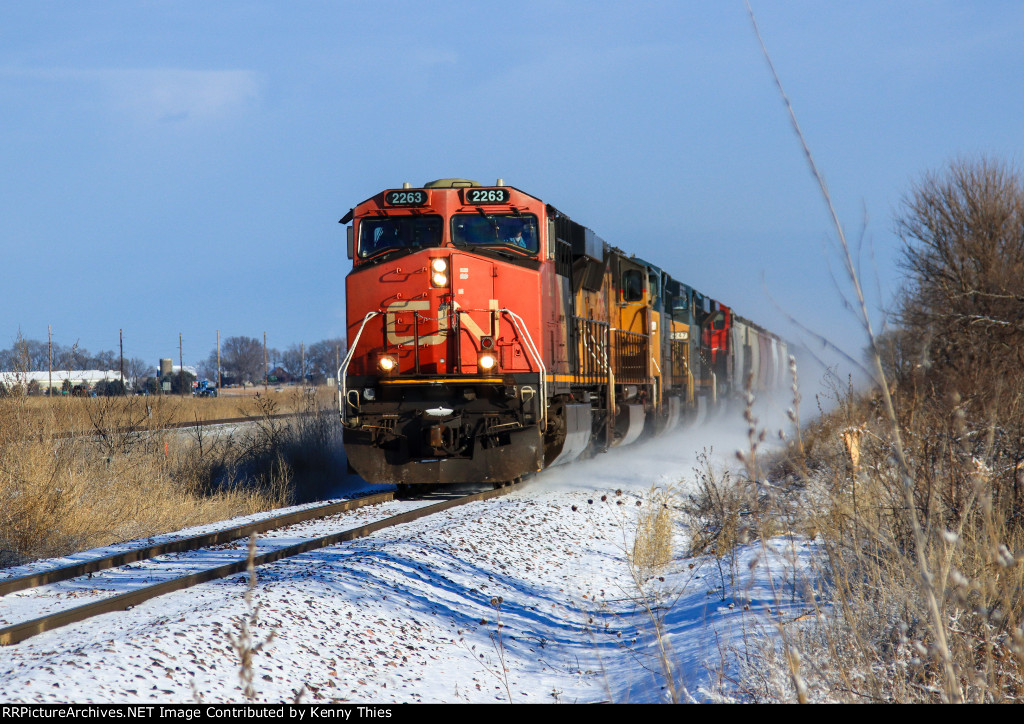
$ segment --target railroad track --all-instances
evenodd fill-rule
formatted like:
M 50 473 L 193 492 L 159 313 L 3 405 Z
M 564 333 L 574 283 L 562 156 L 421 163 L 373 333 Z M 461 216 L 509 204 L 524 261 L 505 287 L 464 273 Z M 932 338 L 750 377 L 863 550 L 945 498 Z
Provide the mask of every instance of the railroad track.
M 62 439 L 116 435 L 122 435 L 136 433 L 152 433 L 170 430 L 237 424 L 250 424 L 265 420 L 274 420 L 316 416 L 324 412 L 335 412 L 329 408 L 324 410 L 281 413 L 276 413 L 268 415 L 246 416 L 229 418 L 189 421 L 168 423 L 157 427 L 135 426 L 128 426 L 113 428 L 100 428 L 88 430 L 59 432 L 53 435 L 51 439 Z
M 233 528 L 126 551 L 102 558 L 0 581 L 0 596 L 7 595 L 77 578 L 166 555 L 198 550 L 228 543 L 259 533 L 283 528 L 391 501 L 396 494 L 387 492 L 298 511 Z M 248 558 L 243 555 L 240 559 L 221 565 L 199 570 L 94 601 L 0 628 L 0 645 L 12 645 L 44 632 L 82 621 L 101 614 L 128 609 L 158 596 L 243 572 L 248 568 Z M 479 492 L 439 501 L 373 522 L 284 546 L 255 556 L 254 565 L 258 566 L 369 535 L 386 528 L 410 522 L 463 504 L 490 499 L 518 489 L 518 485 Z M 0 616 L 3 602 L 0 598 Z

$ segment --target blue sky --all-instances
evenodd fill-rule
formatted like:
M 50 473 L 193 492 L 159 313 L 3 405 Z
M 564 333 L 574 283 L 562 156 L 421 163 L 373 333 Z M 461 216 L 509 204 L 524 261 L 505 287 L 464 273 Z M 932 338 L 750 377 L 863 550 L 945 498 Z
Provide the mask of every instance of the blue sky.
M 858 357 L 864 339 L 833 281 L 842 274 L 829 221 L 741 2 L 446 2 L 247 1 L 183 2 L 6 2 L 0 5 L 0 231 L 4 254 L 0 277 L 9 310 L 0 321 L 0 347 L 9 346 L 17 333 L 43 340 L 50 324 L 57 342 L 115 350 L 123 328 L 127 356 L 177 358 L 181 333 L 186 365 L 206 358 L 220 336 L 263 336 L 275 347 L 344 335 L 345 242 L 338 220 L 351 206 L 382 189 L 456 175 L 491 183 L 498 177 L 551 203 L 619 247 L 642 256 L 769 328 L 800 340 L 789 315 Z M 892 217 L 911 183 L 959 155 L 987 154 L 1019 163 L 1023 146 L 1024 5 L 1018 2 L 847 2 L 752 0 L 762 33 L 852 240 L 859 244 L 865 285 L 873 311 L 888 303 L 899 285 Z

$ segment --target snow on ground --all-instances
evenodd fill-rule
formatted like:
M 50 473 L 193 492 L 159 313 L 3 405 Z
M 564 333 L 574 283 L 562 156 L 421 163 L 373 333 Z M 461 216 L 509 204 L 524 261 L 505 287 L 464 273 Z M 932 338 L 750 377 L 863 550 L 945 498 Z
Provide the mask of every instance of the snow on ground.
M 649 702 L 714 699 L 722 676 L 734 674 L 733 654 L 749 636 L 771 629 L 772 617 L 798 615 L 803 609 L 792 585 L 811 554 L 805 542 L 773 540 L 777 555 L 757 544 L 722 559 L 682 559 L 646 582 L 634 579 L 627 561 L 640 500 L 652 484 L 690 484 L 699 451 L 711 445 L 725 457 L 745 445 L 746 430 L 737 413 L 717 435 L 711 426 L 672 435 L 541 474 L 510 496 L 464 506 L 352 542 L 309 553 L 260 568 L 254 593 L 256 642 L 274 636 L 254 658 L 253 682 L 257 701 L 356 702 Z M 135 608 L 46 633 L 0 651 L 0 700 L 11 702 L 235 702 L 245 700 L 239 678 L 239 659 L 228 638 L 251 611 L 244 598 L 249 579 L 243 574 L 159 598 Z M 49 591 L 54 599 L 90 596 L 87 582 Z M 673 684 L 668 686 L 664 661 L 673 669 Z

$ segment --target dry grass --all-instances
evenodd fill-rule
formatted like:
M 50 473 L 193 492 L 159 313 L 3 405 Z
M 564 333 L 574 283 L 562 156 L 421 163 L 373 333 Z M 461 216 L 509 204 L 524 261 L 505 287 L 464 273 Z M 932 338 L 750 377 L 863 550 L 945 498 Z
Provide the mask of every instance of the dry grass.
M 22 396 L 0 397 L 0 417 L 4 416 L 7 408 L 15 405 L 29 426 L 35 420 L 38 425 L 45 426 L 58 432 L 91 432 L 101 425 L 111 429 L 119 427 L 156 427 L 162 424 L 185 423 L 258 415 L 257 397 L 274 400 L 279 413 L 290 413 L 309 409 L 309 392 L 297 387 L 268 388 L 222 389 L 221 396 L 212 398 L 171 395 L 116 397 L 62 397 Z M 335 387 L 319 387 L 313 393 L 320 409 L 336 408 Z M 51 428 L 56 420 L 66 427 Z
M 957 395 L 940 395 L 905 382 L 894 386 L 892 404 L 907 466 L 904 471 L 893 448 L 893 420 L 878 392 L 858 394 L 848 385 L 832 384 L 831 412 L 824 413 L 779 455 L 767 456 L 756 448 L 763 437 L 751 421 L 751 449 L 739 455 L 748 467 L 730 474 L 716 473 L 706 462 L 698 474 L 698 489 L 685 504 L 692 536 L 691 553 L 727 558 L 741 544 L 766 540 L 784 529 L 816 540 L 823 557 L 816 575 L 824 596 L 804 599 L 809 614 L 777 628 L 770 637 L 752 637 L 733 660 L 741 662 L 742 678 L 725 689 L 731 699 L 790 702 L 1017 702 L 1024 696 L 1024 466 L 1024 410 L 1011 394 L 983 419 L 970 419 L 969 404 Z
M 898 393 L 894 398 L 910 471 L 909 479 L 894 459 L 890 424 L 876 395 L 850 396 L 835 412 L 822 418 L 806 433 L 814 447 L 805 464 L 816 472 L 806 481 L 823 505 L 808 507 L 807 524 L 821 536 L 830 604 L 814 624 L 794 627 L 789 633 L 806 660 L 805 673 L 811 700 L 925 702 L 955 701 L 1018 702 L 1024 694 L 1024 544 L 1017 463 L 1022 454 L 1019 431 L 1010 436 L 997 425 L 971 427 L 951 404 Z M 766 699 L 788 699 L 796 694 L 789 685 L 762 692 Z M 857 455 L 851 455 L 850 430 L 856 430 Z
M 847 304 L 859 317 L 868 346 L 868 364 L 876 386 L 865 397 L 846 392 L 836 413 L 824 416 L 776 469 L 779 476 L 798 477 L 805 489 L 805 523 L 822 539 L 831 604 L 807 626 L 780 627 L 781 646 L 771 645 L 750 656 L 750 671 L 775 671 L 785 675 L 752 676 L 746 690 L 760 699 L 798 701 L 1003 702 L 1020 700 L 1024 683 L 1024 543 L 1021 462 L 1024 458 L 1024 391 L 1003 369 L 1023 360 L 1017 287 L 1009 295 L 1001 285 L 1008 270 L 1011 286 L 1020 282 L 1013 272 L 1020 247 L 1020 183 L 991 164 L 978 164 L 979 174 L 964 174 L 965 163 L 952 168 L 957 183 L 943 187 L 933 176 L 915 189 L 900 226 L 911 277 L 901 319 L 915 332 L 895 339 L 909 342 L 898 364 L 887 358 L 886 340 L 875 334 L 852 253 L 828 190 L 747 4 L 752 25 L 805 157 L 831 215 L 839 252 L 852 292 Z M 971 249 L 980 242 L 997 262 L 979 265 Z M 967 335 L 979 327 L 1000 327 L 1003 335 Z M 998 299 L 1003 306 L 981 308 L 990 299 Z M 1012 309 L 1008 319 L 999 317 L 1008 303 Z
M 673 540 L 675 527 L 674 514 L 677 494 L 672 487 L 652 487 L 645 497 L 639 512 L 630 560 L 638 573 L 638 578 L 642 581 L 651 577 L 656 571 L 672 562 L 674 550 Z
M 287 421 L 269 419 L 269 415 L 281 411 L 276 398 L 255 397 L 248 402 L 249 412 L 260 417 L 258 424 L 229 435 L 198 428 L 187 431 L 163 431 L 158 428 L 216 400 L 135 397 L 80 399 L 39 399 L 14 396 L 0 400 L 0 564 L 7 565 L 39 557 L 49 557 L 170 531 L 290 504 L 304 480 L 338 468 L 333 455 L 338 444 L 330 413 Z M 293 410 L 316 409 L 314 397 L 301 395 L 287 401 Z M 65 438 L 53 437 L 65 431 L 107 431 L 126 426 L 128 431 Z

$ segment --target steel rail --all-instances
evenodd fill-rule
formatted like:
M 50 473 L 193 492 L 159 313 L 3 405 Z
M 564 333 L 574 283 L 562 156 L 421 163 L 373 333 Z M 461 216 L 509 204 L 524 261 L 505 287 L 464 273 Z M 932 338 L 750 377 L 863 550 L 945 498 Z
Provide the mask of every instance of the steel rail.
M 234 527 L 121 552 L 104 557 L 16 577 L 0 580 L 0 596 L 10 593 L 54 583 L 143 560 L 151 559 L 165 554 L 185 552 L 232 541 L 259 533 L 360 508 L 385 502 L 394 498 L 394 492 L 386 492 L 295 511 Z
M 38 634 L 82 621 L 94 616 L 127 609 L 156 597 L 245 571 L 250 563 L 247 558 L 235 562 L 113 596 L 88 604 L 34 619 L 29 621 L 0 628 L 0 645 L 16 644 Z M 518 489 L 518 484 L 446 500 L 355 528 L 308 540 L 301 543 L 271 551 L 254 557 L 253 564 L 259 566 L 339 543 L 364 537 L 383 529 L 413 521 L 463 504 L 495 498 Z
M 65 439 L 81 437 L 95 437 L 99 436 L 152 433 L 163 431 L 198 427 L 234 424 L 250 424 L 265 420 L 283 419 L 306 416 L 314 416 L 326 412 L 334 413 L 333 409 L 325 408 L 315 411 L 295 412 L 253 416 L 168 423 L 157 427 L 148 427 L 140 425 L 56 433 L 50 439 Z

